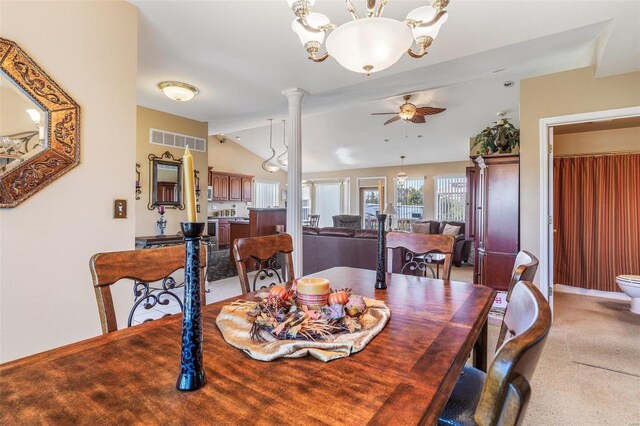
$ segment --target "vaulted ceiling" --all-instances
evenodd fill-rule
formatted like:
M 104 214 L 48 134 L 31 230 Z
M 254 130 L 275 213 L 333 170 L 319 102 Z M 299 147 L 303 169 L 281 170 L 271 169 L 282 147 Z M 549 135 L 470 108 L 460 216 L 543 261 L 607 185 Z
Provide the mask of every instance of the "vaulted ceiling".
M 134 1 L 140 10 L 138 81 L 138 100 L 141 105 L 209 123 L 209 133 L 241 136 L 239 143 L 263 157 L 269 155 L 267 118 L 285 118 L 287 113 L 286 101 L 281 92 L 286 88 L 299 87 L 310 93 L 304 99 L 303 140 L 303 171 L 315 171 L 397 164 L 400 155 L 407 155 L 411 163 L 464 160 L 468 154 L 468 139 L 503 111 L 518 122 L 518 81 L 522 78 L 586 66 L 594 66 L 596 77 L 640 70 L 640 1 L 474 1 L 452 0 L 447 10 L 450 16 L 427 55 L 420 60 L 404 56 L 395 66 L 368 77 L 345 70 L 331 58 L 320 64 L 311 63 L 290 26 L 293 16 L 285 1 L 235 1 L 200 2 L 183 1 L 161 2 Z M 383 127 L 384 118 L 370 116 L 371 112 L 392 111 L 403 102 L 400 95 L 413 92 L 416 103 L 448 108 L 445 113 L 428 118 L 427 124 L 415 125 L 398 122 Z M 181 80 L 197 86 L 202 92 L 189 103 L 176 103 L 166 98 L 155 86 L 162 80 Z M 320 1 L 315 2 L 314 10 L 326 14 L 338 25 L 350 19 L 342 1 Z M 401 19 L 411 10 L 428 2 L 390 0 L 384 16 Z M 282 149 L 280 124 L 275 120 L 275 146 Z M 505 88 L 502 84 L 508 80 L 515 81 L 515 87 Z M 353 1 L 357 8 L 364 8 L 365 1 Z

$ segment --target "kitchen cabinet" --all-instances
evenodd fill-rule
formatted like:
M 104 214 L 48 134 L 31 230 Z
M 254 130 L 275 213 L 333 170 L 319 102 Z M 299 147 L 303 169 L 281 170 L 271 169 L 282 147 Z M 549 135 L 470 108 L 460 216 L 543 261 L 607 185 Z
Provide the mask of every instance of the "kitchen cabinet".
M 230 242 L 230 225 L 229 220 L 220 219 L 218 223 L 218 242 L 220 247 L 225 247 L 229 246 Z
M 252 200 L 252 184 L 253 178 L 251 177 L 242 177 L 241 181 L 242 183 L 242 201 L 249 202 L 253 201 Z
M 235 175 L 230 175 L 229 178 L 229 198 L 228 196 L 229 201 L 242 201 L 242 177 Z
M 238 175 L 222 172 L 220 172 L 209 170 L 209 184 L 212 188 L 212 196 L 211 201 L 241 201 L 248 202 L 252 201 L 252 186 L 253 176 Z
M 473 177 L 468 183 L 475 196 L 475 216 L 472 220 L 474 230 L 473 235 L 475 242 L 474 283 L 488 286 L 497 290 L 506 291 L 509 285 L 512 270 L 519 248 L 519 155 L 497 155 L 496 156 L 478 157 L 474 160 L 476 165 Z

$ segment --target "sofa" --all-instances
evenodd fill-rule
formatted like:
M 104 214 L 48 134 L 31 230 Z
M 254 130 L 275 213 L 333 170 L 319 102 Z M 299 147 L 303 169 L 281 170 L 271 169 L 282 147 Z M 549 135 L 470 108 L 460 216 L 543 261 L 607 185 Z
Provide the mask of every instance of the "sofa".
M 465 223 L 456 221 L 442 221 L 428 220 L 426 221 L 415 221 L 411 223 L 411 232 L 415 233 L 438 234 L 442 234 L 447 224 L 452 226 L 459 227 L 458 233 L 454 236 L 455 238 L 452 263 L 459 268 L 463 262 L 468 261 L 471 249 L 471 241 L 465 239 Z
M 327 227 L 323 228 L 303 227 L 303 275 L 311 274 L 326 269 L 341 266 L 376 270 L 377 248 L 377 230 L 356 229 L 343 227 Z

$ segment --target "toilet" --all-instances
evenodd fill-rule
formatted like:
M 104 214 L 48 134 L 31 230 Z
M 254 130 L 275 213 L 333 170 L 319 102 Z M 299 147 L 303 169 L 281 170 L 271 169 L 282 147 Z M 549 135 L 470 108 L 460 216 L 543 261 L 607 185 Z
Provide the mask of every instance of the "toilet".
M 631 307 L 630 309 L 632 313 L 640 314 L 640 275 L 621 275 L 616 277 L 616 282 L 622 291 L 628 295 L 631 299 Z

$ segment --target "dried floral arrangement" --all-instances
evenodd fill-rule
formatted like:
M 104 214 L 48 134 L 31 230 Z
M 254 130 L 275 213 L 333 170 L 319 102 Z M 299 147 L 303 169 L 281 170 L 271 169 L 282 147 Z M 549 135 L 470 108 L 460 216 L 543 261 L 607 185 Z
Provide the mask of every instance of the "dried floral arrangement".
M 296 299 L 295 285 L 290 291 L 280 286 L 273 286 L 260 302 L 240 301 L 233 302 L 235 306 L 249 308 L 248 316 L 252 320 L 251 339 L 258 341 L 264 341 L 260 331 L 266 331 L 280 340 L 299 339 L 311 340 L 324 339 L 331 339 L 334 335 L 348 332 L 352 333 L 361 329 L 360 317 L 366 312 L 367 308 L 363 297 L 351 294 L 351 289 L 343 289 L 332 292 L 329 296 L 329 303 L 318 310 L 299 304 Z

